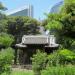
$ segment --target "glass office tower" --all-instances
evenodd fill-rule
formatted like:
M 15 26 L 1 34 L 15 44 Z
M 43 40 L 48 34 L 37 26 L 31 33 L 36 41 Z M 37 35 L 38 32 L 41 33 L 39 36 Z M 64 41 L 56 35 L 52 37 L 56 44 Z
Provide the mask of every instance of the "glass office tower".
M 6 15 L 15 16 L 26 16 L 33 17 L 33 6 L 31 5 L 26 5 L 22 7 L 20 7 L 14 10 L 4 12 L 6 13 Z
M 62 5 L 63 5 L 63 1 L 59 1 L 61 2 L 55 4 L 51 9 L 50 13 L 58 13 L 59 12 Z

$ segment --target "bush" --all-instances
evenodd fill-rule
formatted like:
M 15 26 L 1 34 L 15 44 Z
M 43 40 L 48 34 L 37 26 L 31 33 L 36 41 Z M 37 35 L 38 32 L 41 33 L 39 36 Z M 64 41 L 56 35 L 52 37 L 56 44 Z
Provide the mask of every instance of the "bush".
M 70 65 L 72 66 L 68 66 L 62 67 L 64 66 L 51 67 L 47 67 L 46 70 L 42 70 L 41 73 L 41 75 L 75 75 L 75 66 Z
M 53 54 L 47 55 L 46 53 L 39 51 L 34 55 L 33 54 L 32 63 L 33 70 L 35 75 L 41 75 L 41 71 L 42 71 L 42 75 L 51 75 L 49 74 L 54 75 L 61 75 L 62 72 L 62 75 L 71 75 L 69 74 L 73 75 L 73 73 L 72 72 L 75 71 L 75 70 L 74 66 L 73 68 L 71 66 L 68 70 L 68 65 L 66 68 L 65 66 L 70 64 L 74 64 L 75 62 L 75 53 L 73 51 L 66 49 L 62 49 L 64 50 L 59 50 L 52 53 Z M 47 67 L 51 67 L 52 68 L 47 68 Z M 71 70 L 73 69 L 73 71 Z M 68 72 L 70 73 L 67 73 Z
M 68 63 L 66 64 L 71 63 L 71 64 L 75 63 L 75 53 L 73 51 L 66 49 L 62 50 L 61 49 L 58 53 L 59 55 L 60 63 Z
M 59 56 L 57 51 L 54 52 L 49 55 L 48 55 L 47 59 L 48 61 L 47 66 L 55 66 L 59 65 Z
M 47 54 L 40 51 L 38 51 L 34 56 L 33 54 L 32 61 L 32 67 L 35 75 L 40 75 L 40 71 L 45 68 L 47 59 L 46 60 Z
M 0 45 L 2 45 L 6 47 L 10 47 L 14 40 L 14 38 L 12 36 L 5 33 L 0 33 Z
M 64 50 L 60 50 L 53 53 L 49 55 L 48 56 L 48 65 L 52 66 L 51 65 L 53 66 L 59 65 L 63 64 L 61 65 L 68 64 L 74 64 L 75 62 L 75 53 L 73 51 L 66 49 L 62 49 Z
M 13 48 L 8 48 L 6 49 L 2 49 L 0 52 L 0 75 L 4 73 L 7 73 L 5 74 L 9 75 L 11 71 L 11 67 L 12 61 L 14 57 L 14 53 L 12 49 Z

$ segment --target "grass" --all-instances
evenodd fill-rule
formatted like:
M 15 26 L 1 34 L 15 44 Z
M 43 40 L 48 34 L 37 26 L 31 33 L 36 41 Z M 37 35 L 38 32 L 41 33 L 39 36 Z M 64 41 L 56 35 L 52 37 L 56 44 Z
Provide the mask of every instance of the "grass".
M 33 75 L 33 71 L 31 70 L 21 70 L 23 71 L 16 70 L 18 71 L 13 71 L 11 75 Z
M 12 75 L 34 75 L 32 70 L 27 70 L 21 69 L 23 70 L 19 69 L 21 70 L 13 70 L 11 74 Z M 4 74 L 0 74 L 3 75 L 9 75 L 5 73 L 2 73 Z
M 75 66 L 71 65 L 67 66 L 60 66 L 52 67 L 48 67 L 45 71 L 44 69 L 41 73 L 41 75 L 75 75 Z

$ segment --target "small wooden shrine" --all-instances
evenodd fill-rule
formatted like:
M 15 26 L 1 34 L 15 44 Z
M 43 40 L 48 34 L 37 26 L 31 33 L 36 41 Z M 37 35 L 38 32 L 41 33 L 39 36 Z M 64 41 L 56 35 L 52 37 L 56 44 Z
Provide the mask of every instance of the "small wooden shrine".
M 49 36 L 48 35 L 25 35 L 22 37 L 22 42 L 18 44 L 15 45 L 16 46 L 16 50 L 15 50 L 16 52 L 15 52 L 16 54 L 15 55 L 16 55 L 15 62 L 16 62 L 16 59 L 17 59 L 17 53 L 19 56 L 18 58 L 19 58 L 21 64 L 29 64 L 31 61 L 30 61 L 30 57 L 32 57 L 33 54 L 36 53 L 36 50 L 39 49 L 44 51 L 48 53 L 50 53 L 53 52 L 53 50 L 56 50 L 58 48 L 59 44 L 56 44 L 56 40 L 55 38 L 54 35 L 49 35 Z M 21 49 L 18 51 L 18 49 Z M 19 53 L 19 54 L 18 53 Z

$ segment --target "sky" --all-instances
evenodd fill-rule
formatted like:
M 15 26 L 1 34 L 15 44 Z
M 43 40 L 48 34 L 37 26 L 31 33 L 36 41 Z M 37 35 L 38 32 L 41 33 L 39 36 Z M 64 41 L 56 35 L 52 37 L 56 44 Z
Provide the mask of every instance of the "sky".
M 0 2 L 2 2 L 4 6 L 8 8 L 8 10 L 13 10 L 19 7 L 22 7 L 24 5 L 29 5 L 27 4 L 33 5 L 34 9 L 34 18 L 38 19 L 42 19 L 41 20 L 45 18 L 44 12 L 45 13 L 49 13 L 52 6 L 53 6 L 57 3 L 61 1 L 62 0 L 0 0 Z

